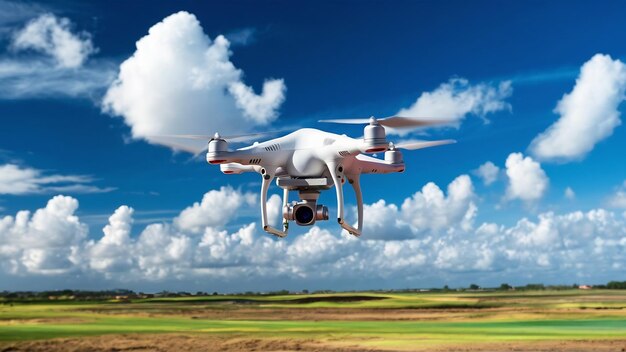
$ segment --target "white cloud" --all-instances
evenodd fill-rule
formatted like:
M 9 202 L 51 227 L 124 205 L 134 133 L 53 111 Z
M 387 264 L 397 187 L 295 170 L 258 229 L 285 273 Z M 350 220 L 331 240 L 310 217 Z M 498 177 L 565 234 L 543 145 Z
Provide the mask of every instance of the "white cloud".
M 94 181 L 91 177 L 83 175 L 45 175 L 44 171 L 26 167 L 21 167 L 15 164 L 0 165 L 0 194 L 18 195 L 31 194 L 54 193 L 62 192 L 69 193 L 98 193 L 109 192 L 115 189 L 110 187 L 102 188 L 88 184 Z
M 44 14 L 30 21 L 24 28 L 13 32 L 10 46 L 14 55 L 0 58 L 0 99 L 17 99 L 51 97 L 82 97 L 96 100 L 115 77 L 115 66 L 108 60 L 91 60 L 87 63 L 88 57 L 97 51 L 92 42 L 90 34 L 86 32 L 73 32 L 70 20 L 66 18 L 60 18 L 50 14 Z M 4 6 L 0 2 L 0 9 Z
M 626 208 L 626 191 L 622 190 L 618 191 L 617 191 L 615 195 L 610 199 L 610 205 L 611 207 L 622 208 Z
M 529 156 L 524 157 L 523 153 L 512 153 L 507 157 L 506 164 L 506 173 L 509 181 L 506 193 L 506 198 L 510 200 L 515 199 L 520 199 L 527 202 L 535 201 L 541 198 L 548 188 L 549 180 L 546 174 L 539 163 L 535 161 Z
M 567 187 L 564 192 L 564 195 L 566 199 L 571 200 L 575 199 L 576 195 L 572 188 L 571 187 Z
M 624 99 L 626 86 L 626 66 L 619 60 L 614 60 L 608 55 L 596 54 L 581 67 L 580 74 L 572 91 L 564 96 L 557 104 L 554 112 L 560 115 L 559 119 L 545 131 L 537 136 L 531 143 L 530 148 L 534 156 L 542 160 L 561 161 L 567 161 L 581 159 L 594 148 L 597 143 L 610 136 L 615 128 L 621 124 L 620 115 L 618 107 Z
M 89 55 L 93 54 L 96 50 L 92 43 L 90 34 L 86 32 L 73 33 L 71 29 L 71 22 L 66 18 L 59 18 L 51 14 L 44 14 L 31 21 L 21 30 L 15 33 L 13 38 L 12 45 L 13 49 L 18 51 L 25 50 L 32 50 L 42 52 L 54 58 L 58 66 L 65 68 L 76 68 L 82 66 Z
M 113 63 L 103 60 L 92 62 L 89 66 L 72 69 L 58 68 L 45 60 L 29 58 L 30 59 L 0 59 L 0 99 L 18 99 L 55 97 L 62 97 L 85 98 L 95 100 L 103 93 L 115 76 Z
M 108 274 L 119 271 L 126 270 L 131 267 L 133 259 L 131 248 L 132 243 L 130 238 L 131 228 L 133 221 L 132 217 L 134 210 L 127 206 L 120 206 L 109 219 L 109 223 L 103 229 L 104 236 L 98 242 L 90 241 L 87 245 L 88 258 L 90 267 L 95 270 L 104 272 Z
M 626 218 L 604 209 L 557 214 L 551 212 L 539 214 L 536 219 L 522 218 L 510 226 L 486 222 L 475 228 L 468 223 L 477 211 L 471 200 L 473 192 L 469 178 L 462 174 L 448 186 L 447 197 L 437 186 L 426 186 L 406 201 L 412 206 L 403 209 L 381 201 L 367 207 L 374 214 L 387 214 L 408 223 L 403 217 L 409 215 L 433 218 L 433 223 L 412 228 L 389 221 L 389 217 L 380 216 L 379 220 L 391 227 L 402 228 L 421 237 L 378 237 L 370 231 L 357 238 L 315 226 L 289 240 L 278 240 L 263 233 L 255 223 L 242 224 L 233 230 L 225 230 L 221 224 L 203 226 L 200 236 L 188 229 L 182 229 L 174 222 L 150 224 L 140 231 L 138 236 L 132 236 L 133 209 L 124 205 L 116 210 L 103 230 L 103 236 L 97 240 L 87 240 L 87 227 L 75 216 L 79 202 L 70 197 L 56 196 L 32 216 L 26 210 L 0 219 L 0 272 L 8 276 L 55 275 L 65 281 L 104 278 L 103 285 L 119 284 L 138 288 L 148 283 L 157 283 L 162 290 L 166 283 L 184 282 L 186 287 L 204 287 L 208 281 L 227 290 L 260 290 L 259 285 L 275 289 L 282 283 L 322 287 L 344 282 L 364 282 L 369 287 L 390 281 L 395 287 L 441 285 L 443 279 L 461 284 L 476 281 L 498 284 L 513 277 L 528 278 L 550 281 L 612 279 L 626 264 Z M 258 204 L 239 202 L 238 212 L 251 207 L 257 210 Z M 440 221 L 448 221 L 448 227 L 441 228 Z M 447 206 L 451 214 L 440 214 Z
M 242 82 L 243 72 L 230 61 L 229 41 L 221 35 L 212 40 L 206 35 L 195 16 L 186 12 L 180 12 L 169 16 L 149 29 L 149 34 L 137 41 L 135 53 L 120 65 L 119 77 L 110 87 L 103 101 L 102 109 L 111 114 L 123 116 L 125 123 L 131 128 L 133 138 L 142 138 L 154 143 L 164 143 L 163 139 L 154 138 L 159 135 L 194 133 L 212 134 L 216 131 L 225 134 L 250 130 L 253 126 L 266 124 L 277 118 L 277 109 L 284 100 L 285 86 L 282 80 L 266 80 L 261 94 L 256 94 Z
M 267 202 L 267 207 L 268 221 L 270 225 L 276 227 L 281 224 L 283 211 L 282 206 L 282 197 L 276 194 L 270 196 Z M 260 210 L 259 213 L 260 215 Z
M 140 236 L 136 244 L 137 266 L 142 275 L 153 280 L 163 279 L 170 275 L 174 276 L 184 274 L 182 271 L 189 267 L 192 254 L 192 245 L 190 237 L 180 233 L 171 226 L 167 224 L 152 224 L 147 226 Z
M 511 81 L 505 81 L 501 82 L 496 86 L 486 83 L 481 83 L 474 85 L 470 85 L 468 80 L 461 78 L 452 78 L 447 82 L 442 84 L 434 90 L 430 92 L 424 92 L 420 96 L 410 107 L 401 109 L 396 115 L 400 116 L 430 118 L 436 118 L 450 120 L 461 121 L 469 114 L 473 114 L 483 118 L 487 123 L 486 115 L 504 110 L 511 110 L 511 105 L 504 100 L 512 95 Z
M 516 242 L 523 246 L 532 246 L 541 247 L 553 245 L 557 245 L 556 241 L 559 239 L 559 234 L 552 213 L 549 213 L 544 215 L 540 215 L 538 224 L 525 219 L 520 220 L 515 227 L 508 232 L 515 238 Z
M 47 274 L 55 274 L 64 273 L 77 269 L 80 263 L 80 248 L 87 235 L 87 226 L 81 223 L 75 213 L 78 208 L 78 201 L 74 198 L 62 196 L 54 196 L 47 204 L 45 208 L 39 209 L 31 216 L 30 211 L 19 211 L 15 217 L 9 216 L 0 219 L 0 257 L 4 257 L 1 262 L 6 271 L 16 274 L 28 273 Z
M 415 232 L 407 222 L 403 220 L 401 212 L 395 204 L 388 204 L 382 199 L 372 204 L 364 204 L 364 215 L 363 228 L 364 238 L 371 239 L 403 239 L 410 238 L 415 236 Z
M 193 233 L 202 233 L 206 227 L 217 227 L 225 225 L 234 216 L 236 212 L 244 203 L 251 204 L 255 204 L 257 198 L 252 194 L 248 193 L 244 194 L 236 190 L 229 186 L 225 187 L 221 187 L 220 190 L 211 190 L 204 195 L 201 202 L 197 202 L 183 210 L 178 217 L 174 218 L 174 222 L 178 228 L 189 231 Z
M 412 238 L 419 235 L 435 235 L 447 232 L 468 231 L 472 228 L 477 209 L 473 201 L 475 196 L 471 179 L 466 175 L 460 175 L 448 185 L 447 196 L 435 183 L 430 182 L 410 197 L 405 199 L 400 207 L 393 204 L 387 204 L 383 199 L 370 205 L 364 204 L 363 238 L 394 240 Z
M 626 181 L 624 181 L 623 185 L 619 188 L 617 190 L 613 196 L 609 198 L 609 206 L 615 208 L 622 208 L 626 209 Z
M 425 185 L 420 192 L 415 193 L 412 197 L 404 200 L 401 209 L 403 215 L 403 219 L 407 222 L 419 232 L 430 231 L 437 233 L 441 231 L 453 229 L 453 225 L 457 224 L 464 230 L 469 230 L 472 226 L 476 213 L 477 209 L 473 201 L 474 196 L 473 185 L 468 175 L 461 175 L 454 180 L 447 187 L 447 198 L 440 188 L 432 182 Z
M 500 172 L 500 168 L 490 161 L 487 161 L 478 168 L 479 169 L 474 170 L 474 174 L 480 177 L 485 185 L 490 185 L 496 181 L 498 177 Z
M 247 86 L 241 82 L 233 82 L 229 87 L 229 91 L 235 99 L 236 104 L 243 112 L 245 116 L 252 119 L 259 124 L 266 124 L 275 119 L 277 115 L 276 111 L 284 101 L 284 97 L 285 85 L 283 79 L 265 81 L 263 86 L 262 95 L 255 94 L 251 87 Z

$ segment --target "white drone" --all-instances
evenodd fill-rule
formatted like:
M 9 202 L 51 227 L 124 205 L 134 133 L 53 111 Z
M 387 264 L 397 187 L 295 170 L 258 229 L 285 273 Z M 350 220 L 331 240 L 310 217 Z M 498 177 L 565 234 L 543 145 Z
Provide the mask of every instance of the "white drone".
M 453 143 L 455 140 L 421 141 L 394 145 L 386 140 L 385 127 L 394 128 L 414 127 L 448 123 L 444 120 L 427 120 L 394 116 L 386 118 L 320 120 L 320 122 L 351 124 L 368 124 L 364 129 L 364 136 L 361 140 L 310 128 L 300 129 L 284 136 L 235 150 L 228 150 L 228 142 L 253 135 L 222 137 L 217 133 L 209 140 L 206 159 L 209 164 L 219 164 L 223 174 L 240 174 L 244 172 L 257 172 L 262 176 L 261 197 L 261 216 L 263 230 L 279 237 L 287 237 L 290 220 L 301 226 L 313 225 L 316 221 L 329 219 L 328 207 L 316 203 L 322 190 L 330 189 L 334 185 L 336 190 L 337 204 L 337 220 L 341 227 L 357 237 L 361 235 L 363 220 L 363 203 L 360 182 L 360 174 L 383 174 L 405 171 L 405 166 L 400 149 L 413 150 Z M 268 224 L 266 200 L 269 187 L 275 177 L 277 185 L 283 189 L 283 216 L 282 231 Z M 358 219 L 356 228 L 350 225 L 344 218 L 344 207 L 343 184 L 347 181 L 353 188 L 356 195 Z M 289 204 L 289 191 L 298 191 L 300 201 Z M 379 159 L 363 154 L 385 152 L 384 159 Z M 178 136 L 179 137 L 195 139 L 210 139 L 205 136 L 191 135 Z M 265 133 L 252 134 L 257 136 Z

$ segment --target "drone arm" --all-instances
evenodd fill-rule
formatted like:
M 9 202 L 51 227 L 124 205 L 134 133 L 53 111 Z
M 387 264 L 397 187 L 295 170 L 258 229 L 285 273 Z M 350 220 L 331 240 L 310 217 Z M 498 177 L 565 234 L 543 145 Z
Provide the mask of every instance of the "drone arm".
M 353 235 L 358 236 L 361 234 L 360 229 L 356 229 L 347 223 L 344 218 L 344 208 L 343 189 L 342 184 L 344 175 L 343 170 L 344 172 L 343 166 L 339 165 L 333 162 L 334 163 L 328 163 L 327 165 L 335 186 L 337 198 L 338 213 L 337 218 L 339 225 Z
M 402 172 L 405 170 L 405 166 L 404 162 L 396 164 L 392 164 L 384 160 L 379 159 L 371 157 L 366 155 L 361 154 L 356 156 L 357 165 L 361 169 L 361 173 L 370 174 L 370 173 L 377 174 L 385 174 L 398 172 Z
M 267 195 L 269 186 L 274 178 L 274 172 L 270 172 L 270 171 L 262 168 L 261 204 L 262 220 L 262 224 L 263 230 L 269 233 L 282 238 L 283 237 L 287 236 L 287 228 L 284 224 L 284 231 L 281 231 L 273 227 L 268 224 L 267 207 Z M 283 198 L 283 205 L 285 201 Z

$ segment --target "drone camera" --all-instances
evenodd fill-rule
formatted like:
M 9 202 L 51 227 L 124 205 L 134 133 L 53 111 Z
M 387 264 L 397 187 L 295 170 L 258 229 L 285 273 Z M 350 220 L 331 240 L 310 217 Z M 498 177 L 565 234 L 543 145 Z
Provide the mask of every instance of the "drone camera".
M 286 220 L 294 220 L 298 225 L 303 226 L 313 225 L 316 220 L 328 220 L 329 218 L 328 207 L 321 205 L 317 205 L 315 201 L 305 200 L 290 205 L 286 205 L 283 211 L 283 215 Z

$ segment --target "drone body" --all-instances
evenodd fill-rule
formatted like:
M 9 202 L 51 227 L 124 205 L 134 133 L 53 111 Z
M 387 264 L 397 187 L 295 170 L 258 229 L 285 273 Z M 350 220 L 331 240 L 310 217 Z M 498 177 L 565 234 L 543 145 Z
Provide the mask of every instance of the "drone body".
M 328 220 L 329 216 L 327 207 L 317 204 L 317 199 L 322 191 L 335 187 L 337 202 L 337 213 L 336 218 L 340 226 L 353 235 L 360 236 L 363 222 L 363 203 L 360 182 L 360 174 L 382 174 L 405 171 L 405 166 L 400 149 L 418 149 L 455 142 L 450 140 L 436 141 L 424 141 L 400 145 L 387 142 L 384 126 L 396 128 L 410 126 L 419 126 L 441 123 L 441 121 L 428 121 L 394 117 L 378 120 L 372 117 L 368 120 L 329 120 L 323 122 L 352 123 L 370 122 L 364 129 L 364 138 L 358 139 L 309 128 L 301 129 L 284 136 L 232 151 L 228 150 L 228 137 L 221 138 L 218 133 L 209 141 L 206 159 L 209 164 L 219 164 L 223 174 L 240 174 L 244 172 L 256 172 L 262 176 L 261 197 L 262 226 L 265 231 L 276 236 L 283 237 L 287 235 L 290 221 L 295 221 L 298 225 L 305 226 L 314 224 L 316 220 Z M 282 229 L 275 228 L 268 224 L 266 206 L 268 189 L 275 177 L 278 186 L 283 189 L 283 218 Z M 356 229 L 344 219 L 344 204 L 343 187 L 346 182 L 351 185 L 356 195 L 358 220 Z M 289 191 L 298 191 L 299 202 L 289 203 Z M 363 154 L 385 152 L 384 160 L 375 158 Z

